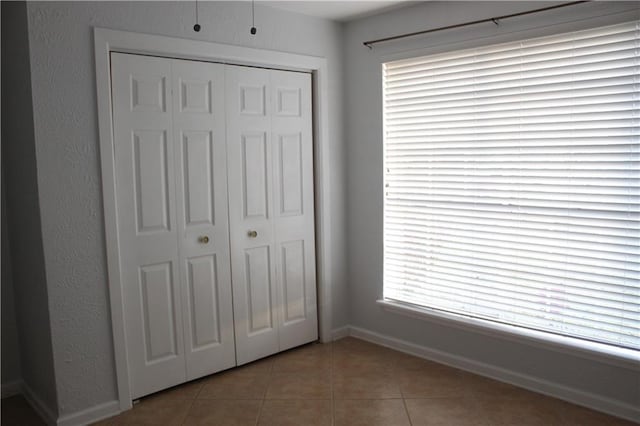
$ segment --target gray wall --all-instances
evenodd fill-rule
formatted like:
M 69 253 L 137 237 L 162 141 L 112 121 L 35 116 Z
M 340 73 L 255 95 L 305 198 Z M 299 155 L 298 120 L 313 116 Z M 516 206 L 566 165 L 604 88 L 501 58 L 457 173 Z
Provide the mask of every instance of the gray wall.
M 21 381 L 20 353 L 18 339 L 18 328 L 16 320 L 11 259 L 9 246 L 8 229 L 6 215 L 5 182 L 3 177 L 1 196 L 2 203 L 1 210 L 1 252 L 2 258 L 1 281 L 1 381 L 3 388 L 7 385 Z
M 257 36 L 250 36 L 250 2 L 200 2 L 201 33 L 193 32 L 194 2 L 28 2 L 28 13 L 34 125 L 46 274 L 48 285 L 54 360 L 60 413 L 65 415 L 117 398 L 109 308 L 97 121 L 92 26 L 186 38 L 327 57 L 329 70 L 329 93 L 332 199 L 333 245 L 331 261 L 336 271 L 332 279 L 334 299 L 341 302 L 334 307 L 334 328 L 346 324 L 346 282 L 344 176 L 342 137 L 342 68 L 341 56 L 342 28 L 339 24 L 256 5 Z
M 413 56 L 537 36 L 556 31 L 563 32 L 640 18 L 638 3 L 601 2 L 585 4 L 529 17 L 502 21 L 499 27 L 487 24 L 379 45 L 370 50 L 361 44 L 366 40 L 538 8 L 541 3 L 512 2 L 428 2 L 423 4 L 348 23 L 345 28 L 346 70 L 346 143 L 347 149 L 349 274 L 351 323 L 355 326 L 452 354 L 464 357 L 637 406 L 640 402 L 640 373 L 586 359 L 418 320 L 381 310 L 375 303 L 383 294 L 383 230 L 381 63 L 394 58 Z M 636 12 L 620 16 L 612 13 L 635 8 Z M 579 22 L 553 27 L 554 23 L 573 21 Z
M 7 221 L 14 294 L 21 353 L 21 368 L 23 381 L 55 415 L 56 395 L 49 317 L 48 297 L 44 267 L 34 139 L 30 80 L 29 75 L 29 51 L 25 2 L 2 2 L 2 62 L 4 66 L 2 71 L 2 166 L 6 188 Z

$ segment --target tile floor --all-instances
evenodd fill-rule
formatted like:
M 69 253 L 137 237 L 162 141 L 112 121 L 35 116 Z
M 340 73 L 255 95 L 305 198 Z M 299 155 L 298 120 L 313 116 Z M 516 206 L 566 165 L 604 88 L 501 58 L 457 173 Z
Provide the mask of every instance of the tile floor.
M 474 425 L 572 425 L 579 426 L 602 425 L 632 425 L 625 421 L 515 387 L 401 353 L 352 338 L 346 338 L 331 344 L 310 344 L 250 364 L 179 386 L 143 399 L 129 411 L 98 423 L 98 425 L 260 425 L 297 426 L 328 425 L 370 426 L 439 425 L 455 426 Z

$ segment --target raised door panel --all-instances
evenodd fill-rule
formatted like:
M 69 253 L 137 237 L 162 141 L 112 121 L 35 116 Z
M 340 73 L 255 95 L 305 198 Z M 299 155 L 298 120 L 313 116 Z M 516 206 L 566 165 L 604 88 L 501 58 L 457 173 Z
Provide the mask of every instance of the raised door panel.
M 135 204 L 137 223 L 137 229 L 138 233 L 169 231 L 169 219 L 167 167 L 167 145 L 166 132 L 162 130 L 133 130 L 134 158 Z
M 276 116 L 285 116 L 300 117 L 302 112 L 302 88 L 298 87 L 276 87 L 276 105 L 275 112 Z
M 239 108 L 239 113 L 242 115 L 246 115 L 265 116 L 265 92 L 266 86 L 262 84 L 255 85 L 241 84 L 239 86 L 238 94 L 240 99 Z
M 214 203 L 213 154 L 212 135 L 210 131 L 182 131 L 182 138 L 183 149 L 184 195 L 185 226 L 214 225 L 215 220 L 214 215 L 215 210 Z
M 192 61 L 172 60 L 172 85 L 175 96 L 173 105 L 174 149 L 177 167 L 176 180 L 177 223 L 180 252 L 180 274 L 184 283 L 182 287 L 184 334 L 187 378 L 192 380 L 236 365 L 233 321 L 227 202 L 227 157 L 225 137 L 224 65 Z
M 273 160 L 271 130 L 271 118 L 272 112 L 269 76 L 269 70 L 232 66 L 226 66 L 227 132 L 230 237 L 232 253 L 233 293 L 237 362 L 243 364 L 279 351 L 277 325 L 280 321 L 279 316 L 280 308 L 276 305 L 277 295 L 274 258 L 273 231 Z
M 247 299 L 245 303 L 248 306 L 247 331 L 249 335 L 272 330 L 274 325 L 271 295 L 272 291 L 271 274 L 270 255 L 268 246 L 250 248 L 245 251 L 245 272 L 247 287 Z
M 268 219 L 268 195 L 267 162 L 266 138 L 265 133 L 246 133 L 241 135 L 242 169 L 242 194 L 243 212 L 244 218 L 261 218 Z
M 178 352 L 176 344 L 176 334 L 174 288 L 171 269 L 171 263 L 167 262 L 159 264 L 140 266 L 139 282 L 142 299 L 142 318 L 144 326 L 145 358 L 147 364 L 158 362 L 176 356 Z
M 137 111 L 158 112 L 162 113 L 166 112 L 166 97 L 167 93 L 166 88 L 166 75 L 152 75 L 146 70 L 139 73 L 135 72 L 130 74 L 130 80 L 131 88 L 130 92 L 131 104 L 131 111 Z
M 303 184 L 302 177 L 303 173 L 302 152 L 302 137 L 301 133 L 288 134 L 278 135 L 279 176 L 280 192 L 281 195 L 279 204 L 281 216 L 286 216 L 299 215 L 303 214 Z
M 283 292 L 283 324 L 289 324 L 299 321 L 303 321 L 307 318 L 306 305 L 305 263 L 304 248 L 304 240 L 286 242 L 281 244 L 281 264 Z
M 191 314 L 191 350 L 201 350 L 213 345 L 220 343 L 220 300 L 218 292 L 218 283 L 216 255 L 187 259 L 187 283 L 189 295 L 188 301 L 190 305 L 189 310 Z
M 158 58 L 112 53 L 112 95 L 118 226 L 118 242 L 120 249 L 120 279 L 123 289 L 124 319 L 132 397 L 137 398 L 183 382 L 186 378 L 184 364 L 182 311 L 176 226 L 176 207 L 174 155 L 172 144 L 173 131 L 171 118 L 172 96 L 169 85 L 171 74 L 169 62 Z
M 179 88 L 180 92 L 180 112 L 189 114 L 193 113 L 198 114 L 213 114 L 212 103 L 213 81 L 205 76 L 201 76 L 202 78 L 180 78 Z M 190 63 L 183 63 L 177 66 L 183 68 L 192 66 L 197 67 L 207 66 L 210 64 Z

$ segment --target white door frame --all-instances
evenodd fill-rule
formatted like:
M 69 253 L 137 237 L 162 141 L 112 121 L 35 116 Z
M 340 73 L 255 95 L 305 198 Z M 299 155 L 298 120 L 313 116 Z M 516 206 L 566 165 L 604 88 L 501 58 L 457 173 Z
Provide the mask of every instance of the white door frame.
M 192 59 L 240 65 L 249 65 L 288 70 L 312 72 L 313 78 L 313 111 L 314 165 L 317 285 L 318 297 L 319 332 L 320 340 L 326 342 L 331 341 L 332 315 L 331 281 L 332 272 L 330 258 L 332 239 L 330 199 L 330 158 L 328 133 L 328 72 L 326 58 L 220 44 L 210 42 L 95 28 L 94 37 L 98 113 L 106 244 L 111 315 L 119 405 L 122 411 L 132 408 L 124 324 L 123 292 L 120 277 L 119 249 L 116 194 L 115 189 L 115 170 L 110 69 L 110 52 L 135 53 L 185 59 Z

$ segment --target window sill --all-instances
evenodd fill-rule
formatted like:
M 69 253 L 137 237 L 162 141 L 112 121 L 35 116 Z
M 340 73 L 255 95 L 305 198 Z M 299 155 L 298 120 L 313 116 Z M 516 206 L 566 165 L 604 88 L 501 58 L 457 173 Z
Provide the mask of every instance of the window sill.
M 377 301 L 383 310 L 427 321 L 458 328 L 533 346 L 547 348 L 555 351 L 633 370 L 640 371 L 640 351 L 614 347 L 608 345 L 537 331 L 449 313 L 403 303 L 386 299 L 382 299 Z

